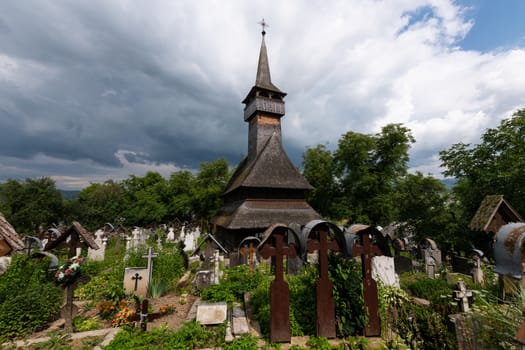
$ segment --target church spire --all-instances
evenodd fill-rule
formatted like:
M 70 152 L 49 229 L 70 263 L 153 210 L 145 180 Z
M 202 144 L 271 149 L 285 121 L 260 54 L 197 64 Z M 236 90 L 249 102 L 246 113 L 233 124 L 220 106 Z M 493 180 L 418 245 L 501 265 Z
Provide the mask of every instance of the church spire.
M 276 86 L 272 84 L 266 46 L 265 41 L 265 37 L 266 33 L 265 28 L 269 26 L 265 23 L 264 18 L 259 23 L 262 27 L 262 39 L 257 70 L 257 73 L 255 86 L 276 92 L 281 92 Z

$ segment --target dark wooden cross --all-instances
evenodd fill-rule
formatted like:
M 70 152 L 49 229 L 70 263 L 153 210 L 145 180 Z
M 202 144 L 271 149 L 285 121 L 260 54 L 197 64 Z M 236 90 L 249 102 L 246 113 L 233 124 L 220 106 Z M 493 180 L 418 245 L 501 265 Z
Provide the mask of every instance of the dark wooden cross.
M 360 255 L 362 262 L 363 284 L 363 292 L 365 305 L 368 311 L 368 323 L 365 328 L 365 336 L 371 337 L 376 336 L 380 336 L 381 332 L 378 308 L 378 290 L 376 281 L 372 278 L 371 265 L 372 255 L 382 255 L 381 251 L 378 247 L 371 244 L 369 236 L 368 230 L 365 229 L 357 232 L 357 234 L 361 239 L 361 245 L 355 244 L 352 248 L 352 255 L 355 256 Z
M 135 274 L 131 279 L 135 281 L 134 290 L 135 291 L 137 291 L 138 287 L 138 281 L 141 280 L 142 280 L 142 276 L 139 275 L 139 273 L 135 273 Z
M 296 257 L 296 250 L 294 244 L 285 245 L 285 236 L 287 229 L 286 227 L 278 227 L 271 233 L 271 237 L 265 242 L 259 252 L 264 259 L 271 257 L 275 257 L 275 277 L 271 284 L 270 294 L 271 298 L 270 313 L 271 318 L 270 323 L 270 340 L 273 342 L 289 342 L 291 338 L 289 315 L 289 288 L 287 283 L 284 278 L 283 260 L 285 256 Z M 273 237 L 273 245 L 270 245 L 271 239 Z
M 318 231 L 318 240 L 312 239 L 307 240 L 307 252 L 318 251 L 319 278 L 316 282 L 316 333 L 317 337 L 336 338 L 335 308 L 333 290 L 333 285 L 328 276 L 328 250 L 337 251 L 341 250 L 336 240 L 328 240 L 329 228 L 325 225 L 320 225 Z
M 253 242 L 249 242 L 249 246 L 248 247 L 244 247 L 239 250 L 240 254 L 248 256 L 247 257 L 247 261 L 250 268 L 253 272 L 255 269 L 255 263 L 254 258 L 257 251 L 255 247 L 253 246 Z
M 141 304 L 137 304 L 136 309 L 136 314 L 128 318 L 128 321 L 133 322 L 138 322 L 139 328 L 143 331 L 147 331 L 147 322 L 152 321 L 165 315 L 159 312 L 157 313 L 148 313 L 148 303 L 149 305 L 148 299 L 144 299 Z

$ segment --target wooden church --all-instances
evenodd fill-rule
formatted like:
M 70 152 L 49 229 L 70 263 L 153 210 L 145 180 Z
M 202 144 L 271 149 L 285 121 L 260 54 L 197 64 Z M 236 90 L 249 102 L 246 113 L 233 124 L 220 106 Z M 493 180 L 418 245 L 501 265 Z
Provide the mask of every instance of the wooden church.
M 255 83 L 244 100 L 244 121 L 248 123 L 248 154 L 239 164 L 222 195 L 224 203 L 213 221 L 218 239 L 231 251 L 236 251 L 241 240 L 248 236 L 259 236 L 274 223 L 304 225 L 312 220 L 321 219 L 321 217 L 305 200 L 305 192 L 313 188 L 300 173 L 287 156 L 282 146 L 281 119 L 285 113 L 284 97 L 287 95 L 274 85 L 271 80 L 265 40 L 264 22 L 263 24 L 262 39 Z

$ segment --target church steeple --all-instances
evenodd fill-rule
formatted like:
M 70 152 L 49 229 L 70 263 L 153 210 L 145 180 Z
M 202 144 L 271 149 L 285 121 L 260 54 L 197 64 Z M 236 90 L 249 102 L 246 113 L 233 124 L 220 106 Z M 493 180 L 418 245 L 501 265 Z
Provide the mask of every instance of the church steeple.
M 285 115 L 284 97 L 287 95 L 274 85 L 271 80 L 265 37 L 267 24 L 263 21 L 259 23 L 263 26 L 262 39 L 257 70 L 256 82 L 246 97 L 243 101 L 245 105 L 244 112 L 244 120 L 249 123 L 248 158 L 253 160 L 271 135 L 275 135 L 280 141 L 281 137 L 281 129 L 280 118 Z

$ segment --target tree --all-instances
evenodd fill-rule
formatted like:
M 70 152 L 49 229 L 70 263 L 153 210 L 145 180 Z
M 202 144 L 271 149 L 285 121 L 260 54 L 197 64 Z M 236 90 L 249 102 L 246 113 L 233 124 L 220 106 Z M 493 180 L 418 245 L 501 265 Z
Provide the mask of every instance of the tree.
M 71 221 L 75 220 L 79 221 L 92 231 L 101 227 L 106 223 L 115 223 L 117 219 L 123 217 L 127 206 L 127 199 L 124 187 L 119 183 L 109 180 L 101 184 L 97 183 L 93 183 L 79 192 L 77 198 L 68 202 L 67 207 L 67 216 Z
M 168 189 L 167 193 L 168 197 L 168 219 L 173 220 L 177 218 L 184 221 L 190 221 L 193 209 L 193 203 L 191 191 L 195 181 L 194 176 L 189 170 L 184 170 L 172 173 L 168 182 Z
M 201 220 L 207 220 L 216 215 L 218 209 L 220 208 L 222 201 L 220 196 L 224 189 L 231 175 L 228 169 L 228 164 L 226 160 L 222 158 L 211 162 L 200 163 L 200 169 L 197 175 L 191 192 L 193 200 L 193 205 L 197 218 Z
M 416 239 L 418 241 L 424 238 L 429 237 L 436 241 L 442 249 L 461 246 L 461 242 L 458 240 L 461 236 L 457 234 L 458 230 L 457 209 L 455 202 L 451 199 L 449 191 L 441 181 L 431 176 L 425 176 L 418 171 L 416 174 L 408 174 L 399 180 L 396 189 L 396 206 L 399 208 L 398 217 L 399 222 L 415 229 Z
M 63 219 L 63 211 L 62 198 L 60 192 L 56 189 L 54 181 L 51 178 L 45 177 L 34 179 L 27 179 L 24 181 L 19 181 L 10 179 L 0 186 L 0 209 L 13 226 L 19 232 L 33 233 L 41 228 L 45 229 L 54 223 L 58 224 Z
M 481 138 L 481 143 L 476 145 L 461 143 L 454 144 L 451 148 L 440 152 L 440 160 L 445 168 L 444 175 L 457 178 L 458 182 L 452 189 L 460 200 L 468 218 L 472 218 L 484 197 L 489 194 L 503 194 L 508 201 L 514 206 L 519 213 L 525 214 L 525 177 L 523 173 L 525 166 L 525 108 L 517 111 L 508 119 L 502 120 L 498 127 L 487 129 Z
M 167 181 L 157 172 L 149 171 L 143 178 L 132 175 L 127 179 L 123 181 L 123 185 L 127 193 L 127 199 L 128 205 L 126 210 L 124 216 L 128 225 L 146 226 L 152 223 L 159 223 L 163 220 L 167 213 L 167 207 L 166 203 L 162 201 L 167 190 Z
M 396 216 L 396 207 L 393 200 L 396 179 L 407 174 L 410 144 L 415 141 L 410 130 L 400 124 L 388 124 L 382 128 L 380 133 L 373 135 L 366 135 L 348 131 L 339 141 L 338 148 L 334 153 L 335 173 L 336 181 L 340 183 L 340 190 L 346 201 L 339 205 L 345 205 L 350 222 L 359 222 L 367 224 L 386 225 L 393 221 Z

